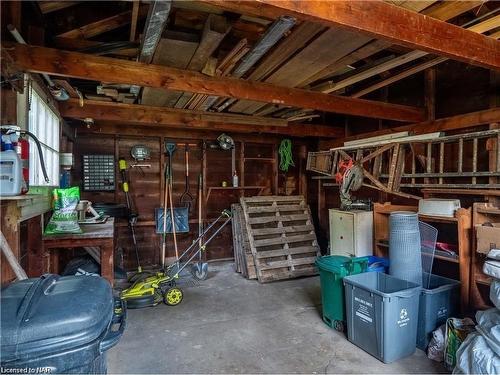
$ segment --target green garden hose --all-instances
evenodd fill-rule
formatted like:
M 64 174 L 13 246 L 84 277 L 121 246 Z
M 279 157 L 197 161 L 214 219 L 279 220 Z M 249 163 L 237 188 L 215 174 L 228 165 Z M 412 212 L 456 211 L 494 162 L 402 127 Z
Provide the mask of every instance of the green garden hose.
M 292 148 L 292 144 L 290 139 L 283 139 L 280 144 L 279 149 L 280 160 L 280 164 L 279 166 L 282 171 L 287 172 L 290 166 L 295 166 L 295 165 L 293 161 Z

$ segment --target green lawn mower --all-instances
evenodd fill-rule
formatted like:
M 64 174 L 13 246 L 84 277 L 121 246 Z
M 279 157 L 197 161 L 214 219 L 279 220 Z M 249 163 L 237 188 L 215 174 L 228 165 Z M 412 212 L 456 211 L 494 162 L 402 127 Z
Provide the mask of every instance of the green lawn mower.
M 193 276 L 199 279 L 205 279 L 207 271 L 206 266 L 203 275 L 200 275 L 200 271 L 198 265 L 191 262 L 207 249 L 205 248 L 230 221 L 232 216 L 231 210 L 224 210 L 219 217 L 206 228 L 201 234 L 179 257 L 177 261 L 164 269 L 154 274 L 146 275 L 141 279 L 137 280 L 128 288 L 122 291 L 120 299 L 125 300 L 128 308 L 140 308 L 154 306 L 163 301 L 166 305 L 173 306 L 177 305 L 183 300 L 183 293 L 181 289 L 176 286 L 176 282 L 179 278 L 180 274 L 187 266 L 191 265 L 191 272 Z M 208 237 L 206 241 L 204 239 Z

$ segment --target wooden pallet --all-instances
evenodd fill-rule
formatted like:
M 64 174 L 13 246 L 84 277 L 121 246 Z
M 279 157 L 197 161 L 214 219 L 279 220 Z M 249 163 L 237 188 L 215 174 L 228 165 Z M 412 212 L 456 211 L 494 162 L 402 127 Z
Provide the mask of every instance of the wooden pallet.
M 318 274 L 314 262 L 320 253 L 309 208 L 303 196 L 261 196 L 257 197 L 240 198 L 246 224 L 250 246 L 255 262 L 258 281 L 265 282 Z
M 250 247 L 243 211 L 240 204 L 232 204 L 231 207 L 233 217 L 232 219 L 233 241 L 233 245 L 236 269 L 236 271 L 242 274 L 245 278 L 252 279 L 257 279 L 257 277 L 253 255 Z

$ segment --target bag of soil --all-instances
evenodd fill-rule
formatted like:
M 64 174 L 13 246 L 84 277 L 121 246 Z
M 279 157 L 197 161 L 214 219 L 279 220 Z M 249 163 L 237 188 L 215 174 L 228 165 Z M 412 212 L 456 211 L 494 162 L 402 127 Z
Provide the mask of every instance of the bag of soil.
M 78 223 L 78 214 L 76 210 L 77 205 L 80 199 L 80 194 L 79 187 L 73 187 L 65 189 L 53 189 L 54 210 L 53 214 L 46 227 L 44 234 L 56 234 L 79 233 L 83 233 Z

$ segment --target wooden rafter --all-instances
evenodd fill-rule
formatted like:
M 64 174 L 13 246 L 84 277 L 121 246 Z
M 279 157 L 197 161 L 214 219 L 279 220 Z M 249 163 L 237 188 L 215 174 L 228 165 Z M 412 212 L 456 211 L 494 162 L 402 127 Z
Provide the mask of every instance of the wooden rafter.
M 409 68 L 393 76 L 387 78 L 370 86 L 355 93 L 350 97 L 361 97 L 373 91 L 391 84 L 405 78 L 431 67 L 448 60 L 448 58 L 438 57 L 431 60 L 425 61 Z M 500 25 L 500 14 L 470 27 L 467 29 L 475 32 L 482 33 L 490 31 Z M 343 81 L 336 83 L 329 83 L 320 87 L 324 89 L 328 92 L 334 91 L 340 88 L 340 84 L 348 80 L 359 82 L 361 79 L 355 80 L 356 76 L 359 78 L 363 78 L 363 72 L 357 75 L 350 77 Z M 390 62 L 397 59 L 395 59 L 388 61 Z M 500 37 L 498 34 L 496 38 Z M 385 65 L 383 63 L 379 66 Z M 365 73 L 364 77 L 366 77 Z
M 389 70 L 418 59 L 428 54 L 422 51 L 413 51 L 389 60 L 383 63 L 346 78 L 338 82 L 330 81 L 325 82 L 313 88 L 316 91 L 320 91 L 324 93 L 328 93 L 339 90 Z
M 358 98 L 376 90 L 389 85 L 400 80 L 408 77 L 424 70 L 430 68 L 443 62 L 449 59 L 442 57 L 438 57 L 431 60 L 420 63 L 402 72 L 387 78 L 355 93 L 350 96 Z
M 131 15 L 131 24 L 129 40 L 132 42 L 135 41 L 136 35 L 137 22 L 138 20 L 139 14 L 140 2 L 139 0 L 135 0 L 133 3 L 133 7 Z
M 500 69 L 500 43 L 487 37 L 441 21 L 380 1 L 302 1 L 280 0 L 232 1 L 213 0 L 202 0 L 236 12 L 246 12 L 274 18 L 283 15 L 289 15 L 303 20 L 317 22 L 329 27 L 341 27 L 359 32 L 367 33 L 373 37 L 387 40 L 393 43 L 439 55 L 491 69 Z
M 255 132 L 279 134 L 292 136 L 336 138 L 343 135 L 343 129 L 327 125 L 287 124 L 286 120 L 251 116 L 215 113 L 160 107 L 86 100 L 81 108 L 78 100 L 71 99 L 58 104 L 61 116 L 71 118 L 80 118 L 89 117 L 97 120 L 114 121 L 118 123 L 145 126 L 153 125 L 164 128 L 171 128 L 194 129 L 228 131 L 239 133 L 250 133 Z
M 3 43 L 2 54 L 10 54 L 18 68 L 23 71 L 52 74 L 62 76 L 116 83 L 120 83 L 198 93 L 243 99 L 247 99 L 296 107 L 375 118 L 389 119 L 409 122 L 422 121 L 424 113 L 422 109 L 418 108 L 338 96 L 324 94 L 301 89 L 286 88 L 265 83 L 251 82 L 233 78 L 221 77 L 207 77 L 201 73 L 160 66 L 72 52 L 63 51 L 42 47 L 9 43 Z
M 130 23 L 132 18 L 132 11 L 126 11 L 110 17 L 105 18 L 89 24 L 70 30 L 58 35 L 58 37 L 67 38 L 81 38 L 86 39 L 97 36 L 104 33 L 109 31 L 114 30 Z M 147 7 L 139 7 L 139 17 L 145 16 L 147 11 Z
M 46 14 L 67 8 L 75 5 L 81 2 L 78 1 L 39 1 L 37 2 L 41 12 L 44 14 Z
M 421 14 L 430 16 L 437 19 L 444 20 L 449 20 L 474 8 L 479 6 L 485 2 L 484 0 L 469 0 L 467 1 L 444 1 L 430 7 L 422 11 Z

